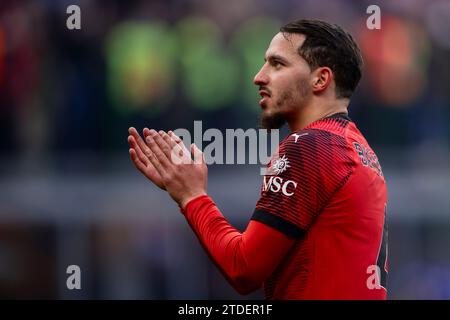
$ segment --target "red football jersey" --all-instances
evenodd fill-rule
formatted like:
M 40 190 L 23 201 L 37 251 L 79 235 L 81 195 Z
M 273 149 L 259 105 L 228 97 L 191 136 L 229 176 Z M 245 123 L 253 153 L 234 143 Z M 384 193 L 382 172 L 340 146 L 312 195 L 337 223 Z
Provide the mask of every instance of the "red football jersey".
M 264 283 L 265 296 L 269 299 L 386 299 L 387 257 L 387 227 L 386 220 L 387 188 L 378 159 L 357 127 L 345 114 L 338 114 L 314 122 L 298 132 L 292 133 L 280 143 L 278 154 L 268 165 L 268 172 L 263 178 L 261 196 L 257 203 L 252 219 L 273 227 L 291 237 L 298 239 L 270 277 Z

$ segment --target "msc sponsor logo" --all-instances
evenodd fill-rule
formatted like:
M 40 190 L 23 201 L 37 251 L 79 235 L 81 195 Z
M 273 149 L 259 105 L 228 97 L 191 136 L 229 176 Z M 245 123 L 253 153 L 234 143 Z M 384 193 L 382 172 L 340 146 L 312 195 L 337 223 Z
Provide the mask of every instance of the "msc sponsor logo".
M 276 175 L 280 175 L 279 174 L 284 172 L 285 171 L 290 167 L 289 162 L 289 161 L 285 155 L 282 156 L 282 157 L 275 160 L 271 168 Z
M 290 180 L 288 180 L 284 181 L 282 177 L 276 176 L 264 176 L 262 188 L 263 192 L 271 191 L 277 193 L 281 191 L 283 195 L 288 196 L 292 196 L 297 186 L 297 182 Z

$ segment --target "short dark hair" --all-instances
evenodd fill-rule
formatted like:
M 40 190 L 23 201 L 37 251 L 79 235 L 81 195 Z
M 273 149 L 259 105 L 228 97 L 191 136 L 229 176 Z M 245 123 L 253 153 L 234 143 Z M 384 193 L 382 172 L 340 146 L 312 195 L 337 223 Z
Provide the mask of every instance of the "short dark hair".
M 310 20 L 302 19 L 287 24 L 279 29 L 284 34 L 303 34 L 306 38 L 302 45 L 298 49 L 299 55 L 304 58 L 313 70 L 319 67 L 327 66 L 333 71 L 336 85 L 336 98 L 350 98 L 357 86 L 362 74 L 363 61 L 360 50 L 358 46 L 350 34 L 337 25 L 318 20 Z

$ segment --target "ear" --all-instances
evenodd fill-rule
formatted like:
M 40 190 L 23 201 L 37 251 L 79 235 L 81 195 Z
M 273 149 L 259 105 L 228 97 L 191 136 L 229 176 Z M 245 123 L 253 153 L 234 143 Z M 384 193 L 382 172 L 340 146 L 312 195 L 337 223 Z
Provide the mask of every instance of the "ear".
M 332 70 L 328 67 L 320 67 L 315 70 L 314 71 L 313 84 L 312 88 L 314 93 L 321 93 L 325 91 L 328 88 L 332 81 L 334 77 Z

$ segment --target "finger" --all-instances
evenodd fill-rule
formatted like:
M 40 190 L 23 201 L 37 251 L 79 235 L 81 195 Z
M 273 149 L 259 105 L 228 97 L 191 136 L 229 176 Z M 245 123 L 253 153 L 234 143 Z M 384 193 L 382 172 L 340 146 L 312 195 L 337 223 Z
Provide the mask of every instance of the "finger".
M 141 155 L 142 157 L 142 154 L 148 157 L 151 152 L 150 151 L 150 150 L 146 144 L 137 131 L 134 127 L 130 127 L 132 128 L 129 128 L 129 132 L 132 136 L 136 142 L 137 148 L 134 149 L 138 152 L 138 155 L 142 161 Z M 140 150 L 140 154 L 139 152 Z
M 166 143 L 170 146 L 172 152 L 176 152 L 177 155 L 188 154 L 190 154 L 189 153 L 181 139 L 174 135 L 172 131 L 169 131 L 167 134 L 165 133 L 162 134 L 162 137 Z
M 168 149 L 168 147 L 156 131 L 152 129 L 151 131 L 150 129 L 150 134 L 146 139 L 147 144 L 150 149 L 152 153 L 152 157 L 150 157 L 150 159 L 153 164 L 157 163 L 155 164 L 160 168 L 157 170 L 165 171 L 169 170 L 171 166 L 169 159 L 167 157 L 164 152 L 161 148 L 159 144 L 156 140 L 160 140 L 164 142 Z
M 199 149 L 197 147 L 193 142 L 191 145 L 191 151 L 193 155 L 195 165 L 196 164 L 200 164 L 204 163 L 204 159 L 202 151 Z
M 173 131 L 169 130 L 168 133 L 168 134 L 177 144 L 182 143 L 181 137 L 180 139 Z
M 145 169 L 146 169 L 146 165 L 145 164 L 141 162 L 136 153 L 135 149 L 131 148 L 130 147 L 129 152 L 130 156 L 132 161 L 135 166 L 140 172 L 144 173 Z
M 141 148 L 136 141 L 136 140 L 133 135 L 128 137 L 128 142 L 131 148 L 133 148 L 136 154 L 140 161 L 146 165 L 150 163 L 148 157 L 151 152 L 149 148 L 146 145 L 146 153 L 145 155 Z
M 139 140 L 140 136 L 138 132 L 134 127 L 130 127 L 128 130 L 129 134 L 136 138 L 136 140 Z
M 165 132 L 161 130 L 155 135 L 153 135 L 153 138 L 167 159 L 168 160 L 170 160 L 171 156 L 172 149 L 170 144 L 166 142 L 163 137 L 163 136 L 167 134 Z M 164 161 L 164 159 L 160 159 L 163 161 Z
M 162 166 L 158 159 L 154 153 L 152 153 L 149 158 L 151 164 L 155 169 L 163 180 L 164 180 L 166 176 L 165 172 L 166 172 L 164 168 Z
M 146 137 L 150 135 L 150 129 L 146 127 L 143 129 L 143 133 L 144 139 L 144 141 Z
M 149 135 L 146 139 L 146 142 L 149 147 L 150 153 L 148 157 L 148 159 L 150 163 L 155 169 L 162 178 L 163 176 L 165 171 L 155 154 L 151 149 L 155 143 Z
M 170 154 L 169 158 L 172 162 L 172 163 L 177 165 L 180 164 L 188 164 L 192 162 L 188 152 L 184 152 L 183 150 L 184 144 L 180 143 L 180 144 L 175 141 L 170 135 L 163 132 L 162 135 L 163 140 L 169 145 L 170 149 Z M 170 130 L 169 133 L 171 132 Z
M 173 131 L 169 131 L 168 133 L 171 138 L 177 143 L 185 154 L 190 154 L 189 150 L 186 147 L 181 138 L 176 135 Z
M 148 151 L 148 155 L 143 154 L 139 147 L 136 148 L 136 143 L 133 137 L 129 138 L 130 139 L 128 140 L 133 142 L 130 143 L 131 148 L 130 149 L 130 156 L 135 156 L 137 161 L 138 160 L 141 164 L 143 165 L 138 168 L 146 171 L 148 167 L 153 168 L 155 168 L 154 167 L 150 160 L 151 152 L 151 151 L 147 146 Z M 134 160 L 133 157 L 132 160 Z

